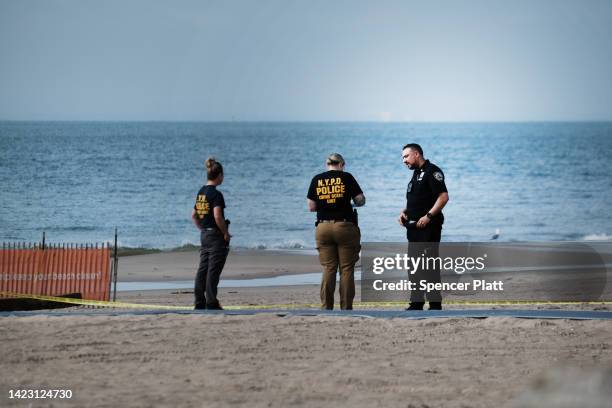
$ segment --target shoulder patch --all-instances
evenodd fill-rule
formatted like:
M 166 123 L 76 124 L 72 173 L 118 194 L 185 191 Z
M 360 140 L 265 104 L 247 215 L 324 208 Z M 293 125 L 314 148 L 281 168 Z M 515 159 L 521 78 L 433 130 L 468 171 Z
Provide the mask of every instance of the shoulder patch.
M 433 173 L 434 178 L 439 181 L 443 181 L 444 180 L 444 176 L 441 172 L 437 171 Z

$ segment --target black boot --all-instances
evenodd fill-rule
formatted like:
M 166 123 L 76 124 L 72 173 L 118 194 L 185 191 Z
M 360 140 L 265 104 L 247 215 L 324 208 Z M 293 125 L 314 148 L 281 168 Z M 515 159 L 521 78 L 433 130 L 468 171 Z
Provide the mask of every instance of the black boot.
M 410 302 L 409 307 L 404 310 L 408 310 L 406 311 L 414 310 L 423 310 L 424 304 L 424 302 Z
M 207 310 L 224 310 L 218 302 L 217 303 L 211 304 L 207 304 L 206 307 Z
M 440 302 L 429 302 L 429 310 L 442 310 L 442 303 Z

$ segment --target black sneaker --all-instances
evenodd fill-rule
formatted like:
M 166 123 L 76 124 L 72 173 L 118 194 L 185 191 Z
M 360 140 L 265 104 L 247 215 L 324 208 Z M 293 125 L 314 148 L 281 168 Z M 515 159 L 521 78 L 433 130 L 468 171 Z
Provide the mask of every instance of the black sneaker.
M 429 302 L 429 310 L 442 310 L 442 303 L 440 302 Z
M 218 304 L 207 305 L 206 308 L 208 310 L 224 310 L 221 306 L 221 305 L 217 303 Z

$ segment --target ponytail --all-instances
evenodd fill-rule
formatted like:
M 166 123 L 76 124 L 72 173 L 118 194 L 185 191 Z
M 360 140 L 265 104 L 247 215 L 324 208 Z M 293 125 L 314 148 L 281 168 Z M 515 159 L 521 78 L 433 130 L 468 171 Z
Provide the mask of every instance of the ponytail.
M 205 161 L 205 165 L 207 173 L 207 179 L 209 180 L 213 180 L 218 179 L 219 175 L 223 174 L 223 168 L 220 162 L 218 162 L 215 158 L 211 156 Z

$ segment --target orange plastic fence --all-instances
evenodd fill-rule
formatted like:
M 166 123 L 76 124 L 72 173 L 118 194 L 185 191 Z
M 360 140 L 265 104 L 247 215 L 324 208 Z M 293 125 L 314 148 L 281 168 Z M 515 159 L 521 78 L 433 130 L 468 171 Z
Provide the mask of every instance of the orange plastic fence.
M 81 293 L 82 299 L 99 300 L 109 300 L 110 294 L 110 247 L 100 248 L 87 247 L 79 248 L 18 248 L 0 249 L 0 291 L 26 294 L 54 296 L 76 293 Z

